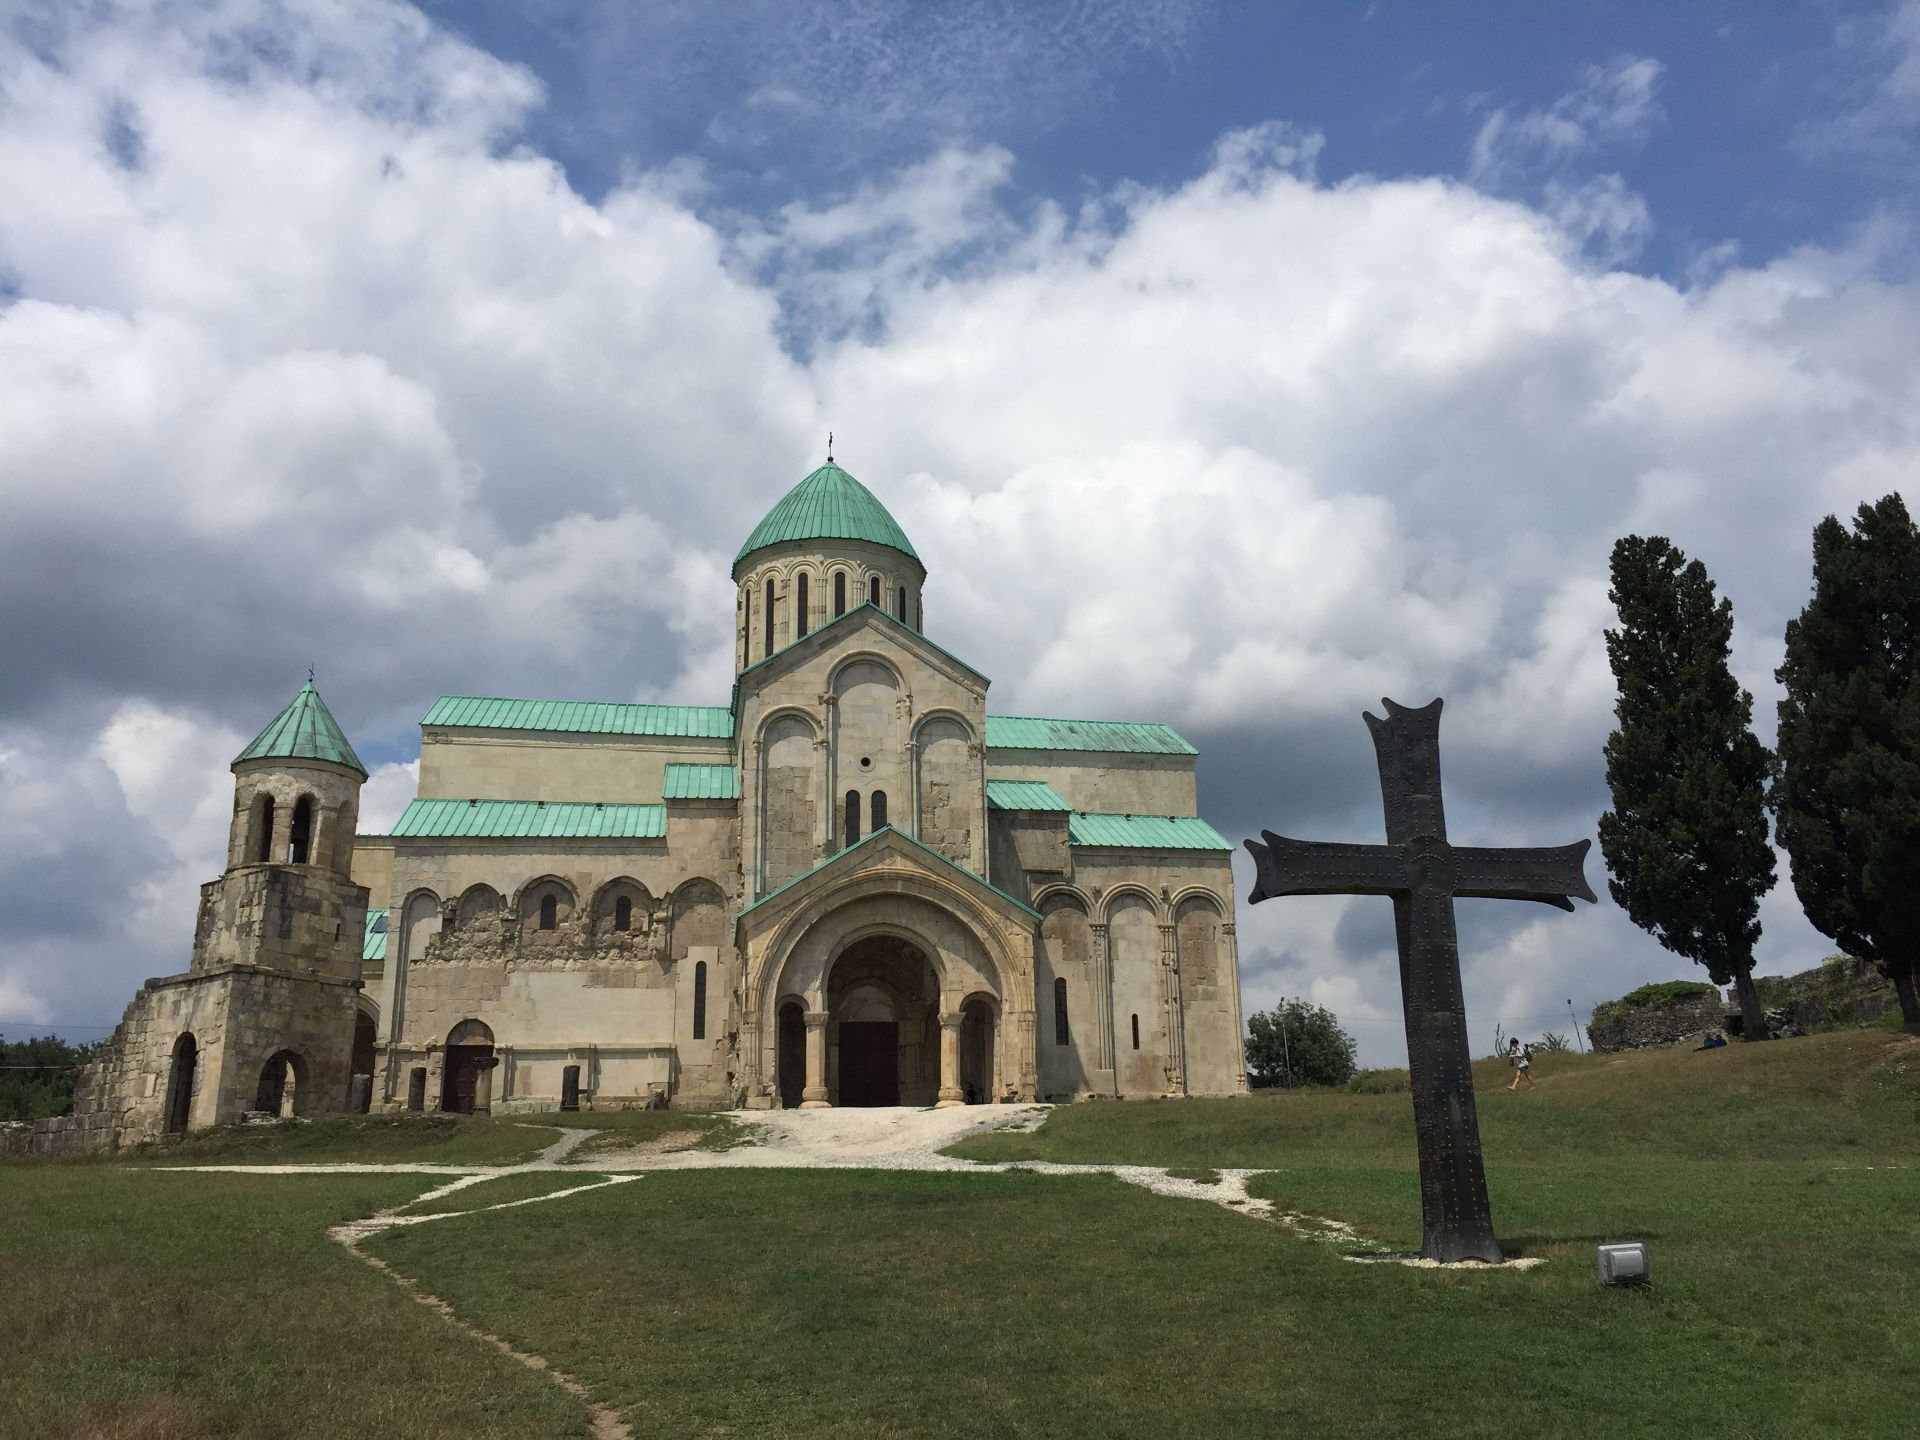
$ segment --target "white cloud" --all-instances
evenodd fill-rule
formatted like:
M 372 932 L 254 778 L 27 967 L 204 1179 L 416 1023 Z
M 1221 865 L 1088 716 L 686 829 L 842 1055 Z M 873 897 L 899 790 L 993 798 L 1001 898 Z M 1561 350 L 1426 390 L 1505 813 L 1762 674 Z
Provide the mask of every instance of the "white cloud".
M 1607 547 L 1624 530 L 1657 526 L 1708 561 L 1745 635 L 1772 636 L 1804 599 L 1809 529 L 1818 517 L 1917 478 L 1920 386 L 1905 359 L 1920 318 L 1914 286 L 1879 275 L 1880 237 L 1749 267 L 1728 253 L 1686 290 L 1606 265 L 1645 232 L 1636 197 L 1602 182 L 1535 204 L 1436 179 L 1319 181 L 1313 135 L 1272 124 L 1230 136 L 1186 184 L 1100 194 L 1072 215 L 1022 197 L 1008 152 L 957 148 L 754 224 L 701 214 L 697 176 L 644 176 L 591 205 L 513 129 L 538 87 L 401 9 L 372 4 L 312 11 L 234 5 L 165 26 L 134 9 L 35 49 L 0 45 L 0 86 L 23 102 L 0 114 L 0 192 L 43 199 L 0 210 L 0 268 L 20 297 L 0 310 L 0 614 L 23 617 L 0 677 L 5 880 L 89 876 L 4 919 L 5 983 L 64 1020 L 117 1012 L 133 982 L 184 964 L 194 884 L 216 872 L 225 837 L 226 758 L 292 694 L 307 663 L 363 753 L 393 755 L 439 691 L 722 701 L 730 680 L 731 556 L 742 535 L 838 429 L 841 459 L 886 498 L 929 564 L 928 630 L 993 676 L 996 708 L 1170 719 L 1204 744 L 1206 811 L 1235 838 L 1265 824 L 1367 839 L 1377 816 L 1361 707 L 1446 694 L 1449 801 L 1462 829 L 1542 843 L 1575 839 L 1604 802 L 1598 748 L 1610 699 L 1600 646 Z M 1679 965 L 1607 913 L 1472 923 L 1468 992 L 1477 1014 L 1518 1014 L 1563 991 L 1590 1000 Z M 1393 976 L 1366 901 L 1243 909 L 1250 1005 L 1288 988 L 1394 1019 Z M 1504 121 L 1497 150 L 1555 161 L 1644 133 L 1657 111 L 1657 65 L 1634 59 L 1594 71 L 1573 99 Z M 387 762 L 367 790 L 368 827 L 403 803 L 408 769 Z M 1769 706 L 1767 646 L 1741 641 L 1741 678 Z M 127 898 L 174 908 L 129 927 Z M 118 113 L 140 138 L 111 144 L 102 117 Z
M 358 829 L 362 834 L 387 834 L 418 791 L 419 760 L 376 765 L 361 790 Z M 373 897 L 371 903 L 377 906 L 385 902 L 385 897 Z
M 1469 172 L 1478 183 L 1499 183 L 1524 170 L 1556 167 L 1602 146 L 1643 140 L 1662 116 L 1657 94 L 1664 67 L 1658 60 L 1629 54 L 1582 67 L 1575 87 L 1545 107 L 1521 112 L 1500 106 L 1489 113 L 1472 141 Z

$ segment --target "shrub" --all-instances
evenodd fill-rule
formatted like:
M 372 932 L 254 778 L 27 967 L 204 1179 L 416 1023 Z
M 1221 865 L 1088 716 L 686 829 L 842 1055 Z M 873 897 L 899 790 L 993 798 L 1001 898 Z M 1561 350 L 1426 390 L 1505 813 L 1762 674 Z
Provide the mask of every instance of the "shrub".
M 1631 1006 L 1667 1008 L 1717 993 L 1716 987 L 1704 982 L 1678 980 L 1646 984 L 1628 993 L 1619 1003 Z

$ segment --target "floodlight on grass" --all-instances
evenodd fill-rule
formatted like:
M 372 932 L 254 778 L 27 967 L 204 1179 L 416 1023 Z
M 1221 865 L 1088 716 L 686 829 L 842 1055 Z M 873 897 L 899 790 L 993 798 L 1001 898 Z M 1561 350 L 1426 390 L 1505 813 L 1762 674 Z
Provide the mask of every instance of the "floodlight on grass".
M 1634 1285 L 1648 1283 L 1649 1275 L 1645 1244 L 1640 1242 L 1602 1243 L 1596 1250 L 1598 1274 L 1601 1283 L 1609 1285 Z

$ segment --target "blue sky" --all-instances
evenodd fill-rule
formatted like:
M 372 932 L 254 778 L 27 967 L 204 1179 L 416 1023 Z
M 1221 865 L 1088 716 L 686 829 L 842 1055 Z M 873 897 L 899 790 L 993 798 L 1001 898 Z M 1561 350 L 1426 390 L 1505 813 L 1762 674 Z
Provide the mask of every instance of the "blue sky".
M 1535 155 L 1501 182 L 1523 194 L 1562 167 L 1619 173 L 1660 219 L 1636 265 L 1683 278 L 1706 251 L 1733 241 L 1749 262 L 1817 242 L 1913 193 L 1912 131 L 1869 123 L 1873 97 L 1902 60 L 1885 35 L 1896 16 L 1888 5 L 1422 3 L 1217 5 L 1172 3 L 1113 9 L 1128 19 L 1088 20 L 1089 7 L 752 5 L 605 7 L 581 3 L 432 4 L 428 12 L 490 50 L 529 66 L 548 94 L 528 133 L 584 194 L 599 195 L 629 172 L 699 159 L 715 187 L 711 203 L 759 209 L 846 190 L 879 167 L 907 162 L 944 143 L 996 144 L 1014 151 L 1017 188 L 1071 205 L 1128 181 L 1161 188 L 1189 179 L 1222 133 L 1280 119 L 1327 137 L 1317 166 L 1322 177 L 1472 174 L 1472 143 L 1493 113 L 1545 113 L 1592 67 L 1636 56 L 1659 66 L 1649 121 L 1570 156 Z M 776 90 L 805 98 L 791 107 L 763 103 Z M 751 120 L 772 108 L 778 124 Z
M 722 703 L 730 680 L 731 558 L 742 537 L 839 432 L 839 458 L 888 503 L 929 565 L 928 633 L 993 677 L 996 712 L 1164 720 L 1201 747 L 1201 810 L 1223 833 L 1375 838 L 1381 819 L 1362 709 L 1442 695 L 1451 831 L 1463 843 L 1561 844 L 1594 832 L 1613 694 L 1603 652 L 1607 550 L 1621 533 L 1665 533 L 1706 564 L 1735 609 L 1734 665 L 1770 738 L 1783 626 L 1806 600 L 1811 526 L 1920 479 L 1915 180 L 1920 160 L 1920 0 L 1852 6 L 992 4 L 402 4 L 395 0 L 132 0 L 79 7 L 51 0 L 0 10 L 0 196 L 0 306 L 0 893 L 29 898 L 0 909 L 0 1026 L 108 1027 L 139 980 L 184 966 L 197 885 L 221 868 L 234 754 L 317 666 L 324 695 L 374 771 L 365 815 L 390 820 L 413 789 L 418 719 L 440 692 Z M 1563 1009 L 1688 972 L 1607 902 L 1573 917 L 1485 901 L 1460 907 L 1467 994 L 1477 1027 L 1541 1028 Z M 1302 994 L 1333 1006 L 1376 1062 L 1401 1054 L 1391 924 L 1378 902 L 1307 899 L 1239 911 L 1247 1004 Z M 1799 970 L 1828 953 L 1783 882 L 1764 902 L 1761 971 Z

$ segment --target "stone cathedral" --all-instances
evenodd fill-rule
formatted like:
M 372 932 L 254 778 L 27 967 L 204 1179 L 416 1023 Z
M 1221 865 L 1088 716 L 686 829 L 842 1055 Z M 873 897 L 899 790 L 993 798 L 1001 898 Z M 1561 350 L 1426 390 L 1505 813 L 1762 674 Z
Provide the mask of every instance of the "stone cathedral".
M 422 719 L 418 794 L 387 836 L 354 833 L 362 765 L 311 683 L 235 762 L 236 796 L 227 873 L 205 886 L 190 971 L 149 982 L 82 1088 L 73 1121 L 129 1137 L 230 1121 L 250 1110 L 422 1109 L 489 1112 L 634 1105 L 771 1108 L 1230 1095 L 1246 1090 L 1229 844 L 1197 814 L 1195 749 L 1167 725 L 991 714 L 988 677 L 927 636 L 926 571 L 905 533 L 874 494 L 828 457 L 755 526 L 736 557 L 735 684 L 725 705 L 681 705 L 441 696 Z

